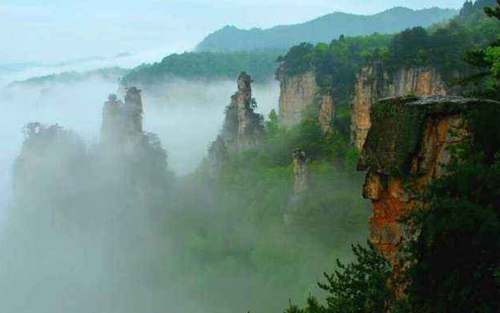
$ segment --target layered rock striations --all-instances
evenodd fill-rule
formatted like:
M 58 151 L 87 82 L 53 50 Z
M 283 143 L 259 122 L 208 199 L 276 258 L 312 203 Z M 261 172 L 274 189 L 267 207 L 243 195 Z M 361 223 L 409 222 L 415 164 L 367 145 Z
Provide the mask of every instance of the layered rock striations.
M 438 95 L 443 96 L 455 93 L 445 82 L 442 76 L 437 69 L 431 67 L 401 68 L 395 71 L 390 71 L 381 64 L 377 63 L 363 67 L 356 76 L 351 103 L 351 141 L 354 146 L 361 150 L 370 126 L 370 109 L 372 104 L 383 98 L 409 95 L 424 96 Z M 279 115 L 280 122 L 283 126 L 288 127 L 299 124 L 307 112 L 309 106 L 317 111 L 313 112 L 323 133 L 329 133 L 332 129 L 332 121 L 335 115 L 335 98 L 331 93 L 320 88 L 316 81 L 316 74 L 314 70 L 295 75 L 286 74 L 283 69 L 278 69 L 277 77 L 280 82 Z
M 326 93 L 321 95 L 319 100 L 318 113 L 318 124 L 321 130 L 325 134 L 332 131 L 332 126 L 333 118 L 335 115 L 335 103 L 333 97 L 330 93 Z
M 297 124 L 301 121 L 303 113 L 308 105 L 312 104 L 319 89 L 316 83 L 315 73 L 313 71 L 309 71 L 303 74 L 293 76 L 283 75 L 279 75 L 280 86 L 279 109 L 279 113 L 280 123 L 285 126 L 289 127 Z
M 373 105 L 372 111 L 371 126 L 358 163 L 358 169 L 367 172 L 363 192 L 364 197 L 371 200 L 373 205 L 373 214 L 370 220 L 370 239 L 382 254 L 397 268 L 401 246 L 405 240 L 407 225 L 400 219 L 413 208 L 425 206 L 421 200 L 427 186 L 436 178 L 446 174 L 447 168 L 451 161 L 453 149 L 470 140 L 480 142 L 485 140 L 473 125 L 477 116 L 491 116 L 493 111 L 497 118 L 500 118 L 500 103 L 492 101 L 454 97 L 435 97 L 414 97 L 385 99 Z
M 444 96 L 452 93 L 451 89 L 446 85 L 440 73 L 434 68 L 429 67 L 411 68 L 402 68 L 392 73 L 385 70 L 381 64 L 375 64 L 362 68 L 357 75 L 354 90 L 353 100 L 351 106 L 351 142 L 360 151 L 362 148 L 371 125 L 370 110 L 373 103 L 383 98 L 409 95 L 422 96 Z
M 312 111 L 317 119 L 318 124 L 323 133 L 331 132 L 332 128 L 332 121 L 335 114 L 335 102 L 333 97 L 330 92 L 321 90 L 317 84 L 316 79 L 316 74 L 313 70 L 297 75 L 291 75 L 285 74 L 282 70 L 278 70 L 277 78 L 280 82 L 279 113 L 279 118 L 280 124 L 286 127 L 290 127 L 299 124 L 306 114 L 308 107 L 312 107 L 317 111 Z

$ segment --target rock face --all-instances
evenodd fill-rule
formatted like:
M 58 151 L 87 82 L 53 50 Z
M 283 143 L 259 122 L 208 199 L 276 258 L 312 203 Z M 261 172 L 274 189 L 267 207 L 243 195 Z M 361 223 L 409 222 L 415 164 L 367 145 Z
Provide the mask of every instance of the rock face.
M 383 98 L 411 95 L 420 96 L 433 96 L 431 95 L 445 96 L 451 92 L 436 69 L 428 67 L 406 69 L 406 68 L 401 69 L 390 75 L 380 64 L 374 64 L 363 68 L 356 77 L 355 90 L 351 107 L 351 143 L 361 151 L 371 124 L 370 113 L 370 109 L 373 103 Z
M 323 133 L 327 133 L 332 131 L 332 121 L 335 114 L 335 107 L 334 100 L 331 94 L 325 94 L 320 97 L 318 113 L 318 124 Z
M 237 83 L 238 90 L 231 98 L 231 103 L 226 109 L 226 115 L 221 136 L 224 140 L 229 148 L 235 148 L 239 150 L 245 150 L 253 147 L 257 145 L 262 137 L 263 131 L 262 122 L 264 117 L 254 112 L 255 100 L 252 98 L 251 77 L 243 71 L 238 78 Z
M 116 95 L 112 94 L 104 104 L 103 113 L 103 118 L 101 132 L 101 142 L 105 145 L 110 147 L 119 145 L 123 147 L 128 146 L 129 149 L 143 137 L 143 108 L 140 90 L 135 87 L 126 88 L 125 103 L 117 99 Z
M 263 116 L 254 112 L 256 102 L 252 97 L 252 81 L 251 76 L 244 72 L 239 75 L 237 82 L 238 91 L 232 95 L 230 104 L 226 107 L 224 124 L 221 133 L 217 138 L 210 146 L 208 152 L 208 174 L 211 179 L 217 179 L 219 170 L 227 159 L 229 151 L 244 151 L 258 146 L 264 133 L 263 122 Z
M 500 103 L 492 101 L 451 97 L 436 97 L 414 97 L 386 99 L 374 104 L 372 111 L 371 126 L 358 163 L 358 170 L 367 171 L 363 192 L 364 197 L 371 200 L 373 204 L 373 214 L 370 221 L 370 239 L 378 249 L 397 269 L 399 248 L 405 239 L 405 230 L 408 226 L 401 223 L 400 218 L 415 206 L 426 206 L 419 200 L 428 184 L 437 177 L 446 173 L 446 169 L 452 157 L 450 150 L 467 140 L 477 141 L 478 133 L 471 125 L 471 119 L 479 114 L 490 116 L 492 110 L 500 119 Z
M 280 124 L 289 127 L 297 124 L 301 121 L 302 115 L 306 107 L 314 101 L 319 88 L 317 86 L 314 72 L 310 71 L 301 75 L 293 76 L 279 75 L 280 84 L 279 113 Z

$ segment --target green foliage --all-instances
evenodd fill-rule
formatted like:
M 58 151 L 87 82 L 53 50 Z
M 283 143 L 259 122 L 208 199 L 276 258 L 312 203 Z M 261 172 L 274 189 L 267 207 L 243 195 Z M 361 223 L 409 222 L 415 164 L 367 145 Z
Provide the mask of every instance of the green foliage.
M 387 312 L 387 301 L 390 296 L 391 292 L 388 284 L 388 280 L 391 272 L 391 268 L 388 262 L 376 252 L 374 246 L 368 242 L 368 249 L 358 245 L 351 246 L 356 260 L 348 264 L 342 264 L 337 258 L 337 269 L 331 274 L 324 274 L 327 281 L 326 283 L 319 283 L 320 288 L 327 291 L 326 306 L 320 305 L 317 299 L 311 296 L 308 299 L 306 307 L 302 309 L 291 303 L 285 313 L 361 313 L 369 312 L 372 313 L 383 313 Z
M 390 45 L 390 59 L 389 64 L 397 68 L 401 67 L 424 66 L 428 63 L 426 50 L 431 42 L 428 32 L 423 27 L 414 27 L 416 28 L 408 29 L 394 36 L 394 37 Z
M 479 158 L 473 158 L 469 156 L 467 161 L 454 164 L 451 169 L 452 174 L 436 181 L 425 198 L 429 203 L 428 208 L 414 213 L 411 221 L 422 230 L 409 249 L 409 258 L 412 264 L 407 273 L 408 278 L 411 283 L 408 288 L 408 301 L 414 312 L 479 312 L 498 312 L 500 308 L 500 280 L 498 276 L 500 269 L 500 210 L 500 193 L 498 187 L 500 183 L 500 159 L 496 159 L 492 164 L 486 164 Z
M 415 26 L 428 26 L 443 21 L 452 17 L 456 14 L 456 10 L 434 8 L 416 11 L 401 7 L 397 7 L 368 17 L 338 12 L 326 15 L 298 25 L 284 25 L 267 29 L 261 29 L 255 28 L 248 30 L 239 29 L 233 26 L 227 26 L 207 36 L 197 47 L 197 51 L 225 52 L 230 51 L 250 51 L 276 49 L 287 49 L 302 42 L 309 42 L 313 43 L 328 42 L 342 35 L 349 36 L 363 36 L 370 35 L 375 32 L 383 34 L 391 34 Z
M 336 101 L 337 108 L 347 107 L 350 100 L 349 95 L 352 93 L 356 74 L 363 62 L 375 59 L 385 54 L 385 50 L 392 36 L 375 34 L 374 35 L 363 37 L 349 37 L 341 36 L 338 40 L 334 40 L 328 45 L 321 43 L 314 46 L 307 43 L 303 43 L 290 49 L 286 55 L 279 58 L 280 66 L 277 72 L 277 78 L 283 75 L 288 76 L 300 75 L 308 71 L 314 71 L 316 75 L 316 82 L 324 92 L 330 92 Z
M 334 258 L 351 256 L 349 247 L 351 243 L 366 239 L 366 225 L 369 212 L 367 203 L 360 197 L 363 175 L 345 170 L 343 161 L 335 162 L 336 155 L 343 155 L 343 152 L 333 151 L 327 140 L 333 141 L 322 134 L 315 119 L 307 118 L 301 124 L 291 128 L 280 128 L 276 112 L 272 112 L 265 124 L 265 135 L 260 147 L 242 152 L 230 149 L 216 181 L 211 181 L 208 188 L 203 167 L 196 175 L 185 180 L 179 188 L 179 209 L 169 213 L 167 223 L 168 237 L 177 242 L 182 242 L 182 248 L 176 254 L 175 259 L 193 261 L 184 278 L 192 283 L 188 287 L 192 294 L 200 295 L 198 300 L 210 308 L 225 312 L 238 310 L 265 311 L 279 310 L 290 297 L 301 297 L 314 289 L 314 277 L 323 271 L 332 271 Z M 306 193 L 297 198 L 293 196 L 293 184 L 292 151 L 299 147 L 306 149 L 308 157 L 309 187 Z M 224 308 L 211 305 L 224 300 Z M 284 222 L 284 215 L 292 216 L 289 222 Z
M 498 122 L 500 115 L 500 108 L 495 102 L 480 106 L 471 106 L 464 115 L 471 137 L 452 150 L 452 160 L 447 169 L 447 174 L 432 182 L 422 200 L 425 206 L 417 209 L 409 215 L 406 221 L 412 228 L 405 251 L 408 268 L 403 278 L 407 283 L 406 312 L 424 313 L 437 312 L 471 313 L 496 312 L 500 311 L 500 280 L 498 275 L 500 267 L 500 129 Z
M 332 294 L 327 298 L 328 312 L 360 313 L 365 312 L 381 313 L 386 312 L 387 308 L 386 302 L 389 297 L 390 293 L 388 285 L 388 280 L 391 273 L 389 263 L 381 256 L 376 252 L 374 246 L 369 243 L 368 249 L 359 245 L 353 246 L 353 250 L 356 260 L 355 262 L 345 265 L 337 259 L 337 265 L 339 269 L 330 275 L 325 274 L 328 284 L 320 284 L 321 288 Z
M 149 65 L 142 65 L 132 70 L 128 75 L 124 76 L 121 83 L 126 86 L 140 86 L 142 87 L 154 85 L 168 78 L 203 79 L 234 79 L 243 71 L 249 72 L 256 81 L 263 82 L 271 79 L 277 66 L 276 61 L 282 50 L 272 51 L 250 52 L 216 53 L 202 52 L 198 53 L 192 52 L 188 52 L 181 54 L 173 54 L 166 57 L 160 62 Z
M 475 86 L 474 91 L 471 93 L 475 96 L 500 100 L 500 38 L 497 37 L 497 40 L 488 47 L 484 48 L 479 48 L 469 51 L 466 56 L 465 61 L 476 68 L 476 73 L 462 80 L 464 84 L 472 82 Z M 490 17 L 494 17 L 494 20 L 497 24 L 500 17 L 500 2 L 497 7 L 493 8 L 487 7 L 484 8 L 485 13 Z
M 500 23 L 487 19 L 485 14 L 481 11 L 485 3 L 466 4 L 462 14 L 448 22 L 427 29 L 420 27 L 409 28 L 393 36 L 376 34 L 363 37 L 349 37 L 341 36 L 338 40 L 334 40 L 328 45 L 320 43 L 315 46 L 305 43 L 292 47 L 286 55 L 278 59 L 281 63 L 276 76 L 285 75 L 293 76 L 310 71 L 315 71 L 317 84 L 323 91 L 332 93 L 339 107 L 347 107 L 353 90 L 355 76 L 363 64 L 382 63 L 391 74 L 402 68 L 419 67 L 432 67 L 438 69 L 447 83 L 454 83 L 458 76 L 469 74 L 469 68 L 464 59 L 466 52 L 472 49 L 488 45 L 491 41 L 496 40 L 500 29 Z M 494 52 L 490 50 L 490 57 L 495 58 Z
M 301 43 L 300 45 L 294 46 L 290 48 L 285 56 L 279 56 L 277 61 L 283 63 L 277 74 L 278 77 L 282 74 L 291 76 L 298 75 L 302 74 L 310 70 L 312 66 L 312 55 L 314 51 L 314 46 L 309 43 Z M 324 46 L 321 44 L 320 49 Z
M 391 56 L 386 61 L 392 68 L 397 69 L 404 67 L 422 67 L 429 66 L 439 69 L 444 78 L 449 81 L 458 73 L 465 71 L 465 64 L 463 58 L 465 52 L 479 42 L 480 38 L 474 38 L 479 32 L 475 33 L 459 19 L 454 19 L 446 25 L 431 32 L 421 28 L 409 29 L 395 36 L 390 47 Z
M 410 105 L 411 102 L 417 100 L 417 98 L 408 97 L 406 98 L 386 99 L 374 104 L 371 111 L 371 120 L 379 127 L 372 127 L 367 137 L 360 163 L 360 167 L 388 174 L 397 177 L 404 177 L 408 175 L 414 153 L 421 142 L 423 128 L 422 126 L 427 119 L 429 115 L 428 111 L 432 109 L 424 105 Z M 453 107 L 453 105 L 442 104 L 443 110 L 445 106 Z
M 235 137 L 238 132 L 238 116 L 237 107 L 232 105 L 229 105 L 225 107 L 225 118 L 223 126 L 221 133 L 222 136 L 225 140 L 232 141 L 236 140 L 236 137 Z

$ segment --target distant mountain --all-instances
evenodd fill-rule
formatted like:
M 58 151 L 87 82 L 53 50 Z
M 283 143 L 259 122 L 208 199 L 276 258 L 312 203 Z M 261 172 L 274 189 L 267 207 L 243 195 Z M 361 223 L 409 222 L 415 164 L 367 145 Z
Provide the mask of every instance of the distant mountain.
M 93 79 L 99 79 L 118 83 L 122 77 L 129 73 L 130 70 L 117 67 L 110 67 L 101 69 L 82 72 L 78 72 L 74 71 L 35 77 L 20 81 L 16 81 L 10 84 L 9 87 L 28 86 L 44 86 L 50 84 L 69 84 L 81 82 Z
M 283 26 L 278 26 L 268 29 L 255 28 L 248 30 L 239 29 L 233 26 L 227 26 L 209 35 L 196 47 L 197 51 L 221 52 L 278 49 L 287 49 L 294 45 L 304 42 L 328 42 L 342 35 L 350 36 L 369 35 L 375 33 L 394 33 L 411 27 L 418 26 L 426 27 L 453 17 L 457 14 L 458 10 L 435 8 L 416 10 L 401 7 L 397 7 L 374 15 L 367 16 L 342 13 L 332 13 L 302 24 Z

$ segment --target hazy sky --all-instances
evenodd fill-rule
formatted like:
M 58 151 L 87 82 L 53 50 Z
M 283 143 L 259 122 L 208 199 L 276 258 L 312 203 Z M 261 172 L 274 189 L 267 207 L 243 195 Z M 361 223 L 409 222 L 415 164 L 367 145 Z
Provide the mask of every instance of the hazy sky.
M 182 51 L 190 49 L 208 33 L 228 24 L 243 28 L 260 27 L 265 28 L 280 24 L 299 23 L 335 11 L 340 11 L 364 14 L 374 13 L 395 6 L 404 6 L 412 8 L 426 8 L 434 6 L 453 8 L 459 8 L 464 1 L 460 0 L 289 0 L 45 0 L 0 0 L 0 39 L 3 47 L 0 51 L 0 64 L 24 62 L 56 62 L 94 56 L 112 56 L 123 52 L 142 53 L 149 55 L 165 55 L 173 51 Z

